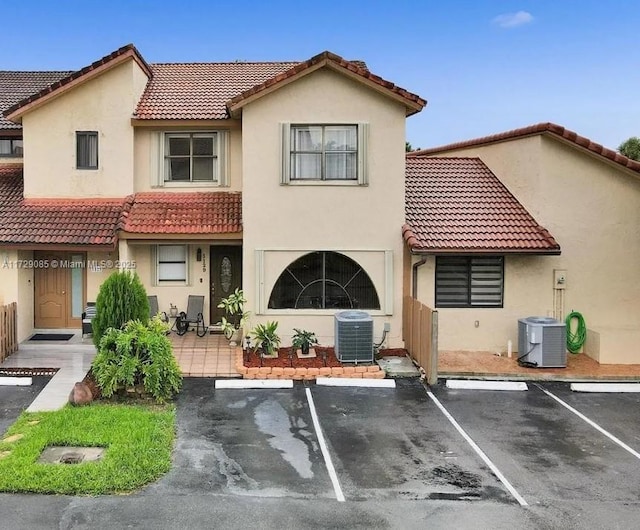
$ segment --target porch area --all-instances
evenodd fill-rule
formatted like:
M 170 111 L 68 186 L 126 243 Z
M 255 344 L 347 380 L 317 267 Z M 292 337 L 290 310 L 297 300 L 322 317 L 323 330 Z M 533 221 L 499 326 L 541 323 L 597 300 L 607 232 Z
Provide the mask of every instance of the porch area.
M 236 347 L 230 347 L 228 341 L 223 335 L 206 333 L 203 337 L 198 337 L 194 331 L 190 331 L 182 336 L 172 333 L 168 336 L 172 342 L 174 354 L 184 377 L 242 377 L 235 369 Z

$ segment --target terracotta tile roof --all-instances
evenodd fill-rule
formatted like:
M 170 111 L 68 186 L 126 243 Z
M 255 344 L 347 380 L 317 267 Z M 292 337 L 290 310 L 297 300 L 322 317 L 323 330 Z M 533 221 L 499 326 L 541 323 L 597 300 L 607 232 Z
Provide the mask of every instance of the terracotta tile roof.
M 253 96 L 308 70 L 312 72 L 315 67 L 329 64 L 335 68 L 347 71 L 365 80 L 369 81 L 404 100 L 407 107 L 407 116 L 420 111 L 426 105 L 426 101 L 418 96 L 370 72 L 366 66 L 360 61 L 349 61 L 328 51 L 324 51 L 308 60 L 300 63 L 289 69 L 235 96 L 228 102 L 227 106 L 231 112 L 242 105 L 244 101 Z
M 49 247 L 53 246 L 114 248 L 116 241 L 116 230 L 125 199 L 23 199 L 23 190 L 22 169 L 14 166 L 12 170 L 0 167 L 0 245 L 20 247 Z
M 136 193 L 121 217 L 120 228 L 126 232 L 133 233 L 157 234 L 161 233 L 172 234 L 205 234 L 238 233 L 242 232 L 242 213 L 241 192 L 200 192 L 182 193 L 160 192 Z
M 523 253 L 560 254 L 560 247 L 551 234 L 534 219 L 479 158 L 425 158 L 408 157 L 406 163 L 406 223 L 402 230 L 404 238 L 413 251 L 435 253 Z
M 20 101 L 69 75 L 72 72 L 64 71 L 45 71 L 39 72 L 17 71 L 0 71 L 0 130 L 22 129 L 21 124 L 14 123 L 5 118 L 4 113 L 7 109 Z
M 465 148 L 473 147 L 540 134 L 548 134 L 565 140 L 633 171 L 640 172 L 640 162 L 628 158 L 613 150 L 609 149 L 557 124 L 547 122 L 488 136 L 431 148 L 415 151 L 408 154 L 409 157 L 422 156 L 428 156 Z
M 14 118 L 13 114 L 27 106 L 31 105 L 46 97 L 64 90 L 82 78 L 97 73 L 118 60 L 123 60 L 127 57 L 132 57 L 149 76 L 151 76 L 151 72 L 148 65 L 133 44 L 128 44 L 109 54 L 81 69 L 70 73 L 61 79 L 55 81 L 47 86 L 36 92 L 33 91 L 17 102 L 4 110 L 4 116 Z
M 151 64 L 153 77 L 148 84 L 135 110 L 134 118 L 144 120 L 175 119 L 225 119 L 229 117 L 226 106 L 227 101 L 242 92 L 275 76 L 280 73 L 288 70 L 298 63 L 292 62 L 276 62 L 254 63 L 237 62 L 235 63 L 199 63 Z

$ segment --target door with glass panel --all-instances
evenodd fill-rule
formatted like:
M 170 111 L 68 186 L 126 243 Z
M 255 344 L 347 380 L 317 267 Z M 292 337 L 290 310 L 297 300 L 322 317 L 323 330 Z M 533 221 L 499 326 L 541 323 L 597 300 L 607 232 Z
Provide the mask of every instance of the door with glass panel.
M 47 329 L 68 328 L 79 328 L 85 301 L 85 268 L 86 258 L 85 254 L 35 252 L 33 261 L 34 267 L 34 327 Z
M 242 246 L 210 246 L 210 262 L 211 266 L 210 281 L 210 313 L 211 317 L 210 322 L 213 324 L 219 323 L 224 315 L 224 310 L 217 307 L 221 300 L 227 297 L 234 292 L 236 288 L 242 288 Z

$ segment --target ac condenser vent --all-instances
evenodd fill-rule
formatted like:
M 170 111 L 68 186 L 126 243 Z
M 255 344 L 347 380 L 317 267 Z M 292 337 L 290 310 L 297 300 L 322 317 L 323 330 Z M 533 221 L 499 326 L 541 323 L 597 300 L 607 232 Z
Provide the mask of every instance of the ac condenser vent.
M 374 361 L 373 346 L 373 319 L 369 314 L 363 311 L 348 310 L 339 312 L 335 314 L 335 352 L 339 362 L 370 363 Z
M 549 317 L 527 317 L 518 320 L 518 360 L 540 368 L 566 367 L 566 327 L 565 323 Z

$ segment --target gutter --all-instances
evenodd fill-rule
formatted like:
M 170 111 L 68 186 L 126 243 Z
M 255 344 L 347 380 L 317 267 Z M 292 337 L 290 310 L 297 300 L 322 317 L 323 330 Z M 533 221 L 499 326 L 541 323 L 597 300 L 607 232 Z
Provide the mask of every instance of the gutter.
M 418 272 L 418 268 L 426 264 L 427 259 L 426 255 L 422 255 L 421 260 L 417 262 L 412 265 L 412 297 L 417 300 L 417 286 Z M 411 255 L 414 255 L 412 251 Z

